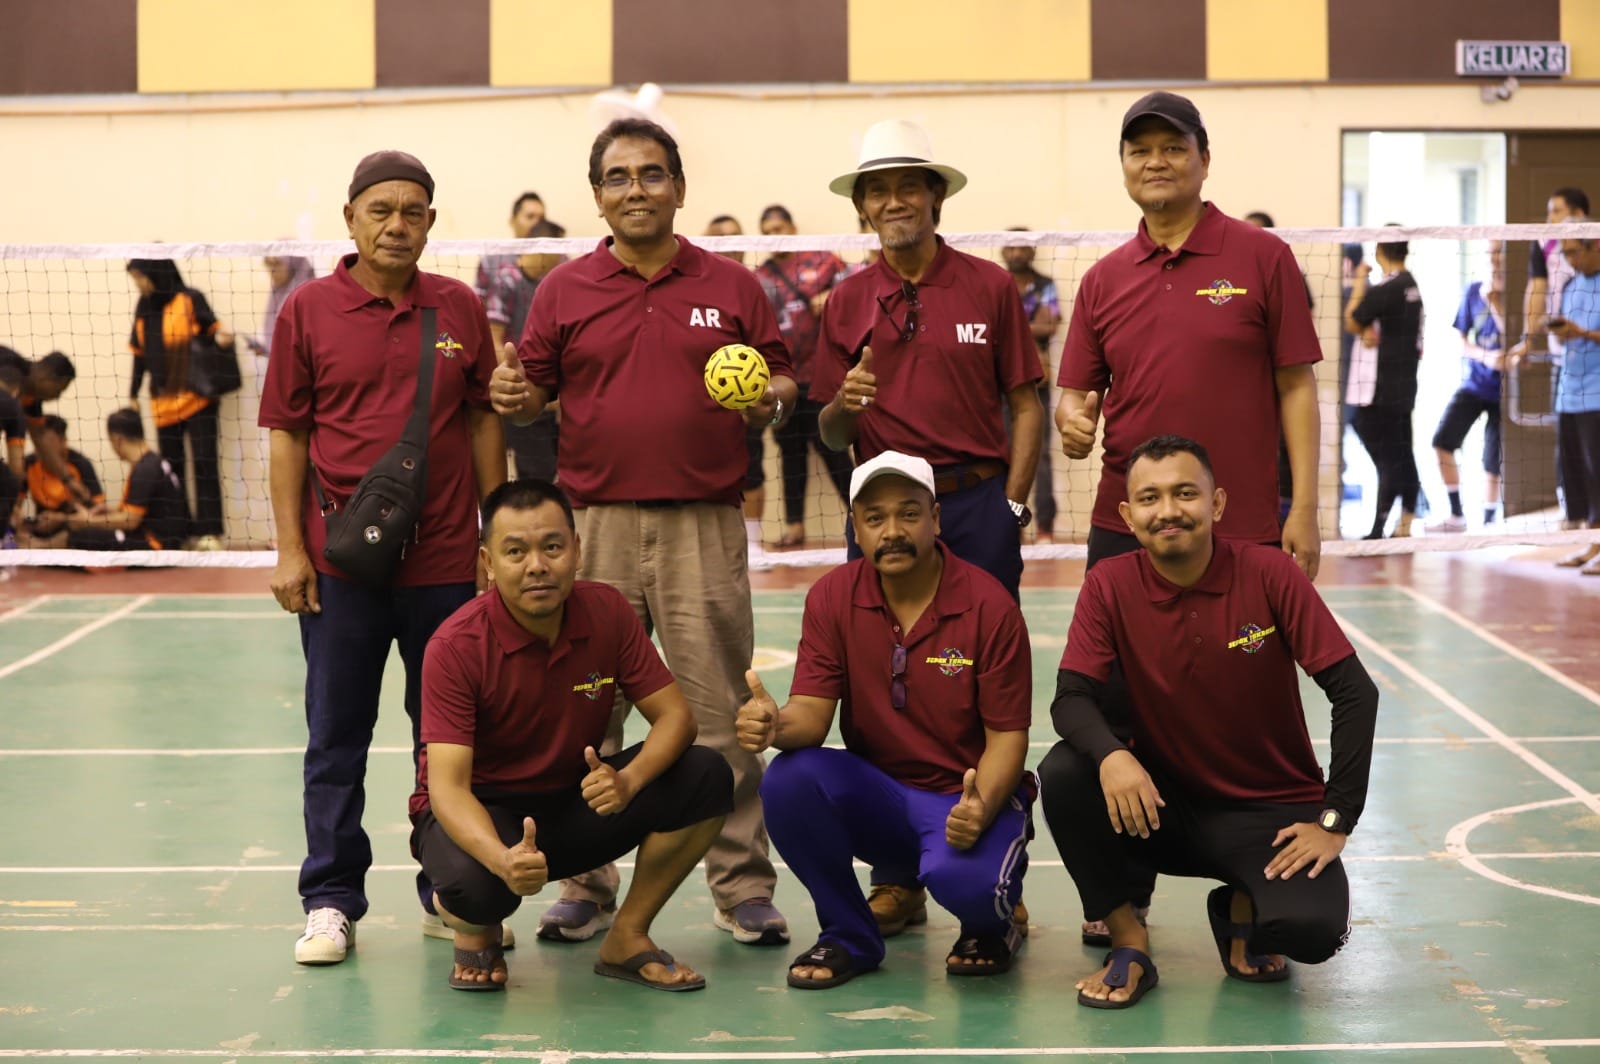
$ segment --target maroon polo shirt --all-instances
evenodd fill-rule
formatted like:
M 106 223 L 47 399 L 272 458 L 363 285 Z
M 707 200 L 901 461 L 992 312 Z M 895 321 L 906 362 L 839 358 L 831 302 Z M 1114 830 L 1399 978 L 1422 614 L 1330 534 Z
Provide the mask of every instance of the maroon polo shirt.
M 529 632 L 513 618 L 496 588 L 476 597 L 443 622 L 429 642 L 422 668 L 421 740 L 472 747 L 472 788 L 475 795 L 538 794 L 576 787 L 589 772 L 583 748 L 603 743 L 618 689 L 630 703 L 649 697 L 674 681 L 623 594 L 604 584 L 577 580 L 566 603 L 560 633 L 552 644 Z M 413 815 L 428 807 L 426 747 L 419 758 L 417 785 L 408 805 Z
M 841 701 L 841 732 L 848 749 L 907 786 L 939 793 L 959 793 L 966 769 L 975 768 L 986 747 L 985 727 L 1000 731 L 1027 730 L 1031 723 L 1032 674 L 1029 635 L 1017 603 L 996 579 L 936 544 L 945 564 L 934 600 L 909 632 L 903 632 L 884 598 L 877 572 L 862 558 L 829 572 L 808 592 L 791 694 Z M 907 647 L 905 709 L 895 710 L 891 697 L 895 645 Z
M 483 307 L 469 287 L 453 279 L 419 271 L 398 305 L 365 291 L 348 273 L 357 256 L 348 255 L 332 274 L 304 283 L 291 294 L 278 316 L 260 406 L 259 424 L 266 428 L 309 432 L 311 463 L 304 503 L 303 531 L 310 558 L 319 572 L 338 576 L 342 573 L 322 556 L 328 531 L 311 487 L 310 476 L 317 476 L 331 501 L 343 505 L 364 475 L 399 439 L 415 405 L 422 307 L 436 307 L 437 315 L 426 494 L 416 542 L 409 546 L 394 583 L 402 587 L 474 581 L 478 533 L 478 499 L 467 420 L 467 407 L 490 410 L 487 388 L 496 360 Z
M 1043 370 L 1016 284 L 1007 271 L 994 264 L 947 247 L 941 237 L 935 257 L 917 286 L 919 330 L 909 343 L 902 339 L 908 309 L 901 280 L 883 257 L 836 285 L 824 307 L 809 398 L 824 404 L 833 400 L 863 347 L 870 345 L 877 392 L 872 406 L 857 417 L 856 460 L 861 463 L 888 449 L 924 457 L 936 468 L 987 459 L 1009 462 L 1010 446 L 999 396 L 1042 378 Z
M 561 400 L 561 441 L 557 467 L 562 485 L 577 504 L 670 500 L 738 503 L 747 468 L 743 416 L 718 406 L 704 389 L 704 365 L 714 350 L 731 343 L 745 343 L 761 351 L 773 376 L 792 376 L 791 363 L 760 281 L 740 264 L 706 252 L 679 235 L 679 250 L 670 263 L 648 281 L 611 254 L 609 237 L 591 253 L 556 268 L 538 286 L 518 351 L 529 379 Z
M 1091 521 L 1096 527 L 1126 533 L 1117 505 L 1126 499 L 1127 456 L 1137 445 L 1158 434 L 1179 434 L 1200 441 L 1210 452 L 1218 483 L 1230 495 L 1225 519 L 1216 525 L 1217 536 L 1260 543 L 1278 541 L 1277 457 L 1280 423 L 1274 374 L 1277 369 L 1320 361 L 1321 352 L 1305 293 L 1305 284 L 1290 247 L 1274 235 L 1227 216 L 1210 203 L 1177 254 L 1153 243 L 1142 220 L 1137 235 L 1088 269 L 1078 287 L 1057 381 L 1064 388 L 1103 393 L 1104 460 Z
M 1325 785 L 1307 731 L 1295 663 L 1312 675 L 1355 653 L 1331 613 L 1291 557 L 1274 547 L 1217 539 L 1213 559 L 1199 584 L 1180 590 L 1157 573 L 1144 549 L 1104 560 L 1088 573 L 1076 604 L 1061 667 L 1103 682 L 1119 659 L 1129 686 L 1135 755 L 1203 798 L 1289 802 L 1322 800 Z

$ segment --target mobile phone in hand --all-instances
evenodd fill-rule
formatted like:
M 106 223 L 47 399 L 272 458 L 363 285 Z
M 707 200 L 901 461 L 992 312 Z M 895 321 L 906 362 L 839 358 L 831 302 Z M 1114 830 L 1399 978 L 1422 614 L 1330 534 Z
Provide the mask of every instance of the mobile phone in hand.
M 1568 325 L 1568 321 L 1564 317 L 1558 316 L 1551 316 L 1547 321 L 1547 328 L 1564 328 Z

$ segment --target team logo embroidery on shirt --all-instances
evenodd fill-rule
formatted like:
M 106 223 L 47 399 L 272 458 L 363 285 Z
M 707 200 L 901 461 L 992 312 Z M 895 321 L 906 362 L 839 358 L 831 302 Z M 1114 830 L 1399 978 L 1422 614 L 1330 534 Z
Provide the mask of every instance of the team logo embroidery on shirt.
M 455 340 L 448 332 L 442 332 L 437 335 L 435 348 L 447 358 L 453 358 L 456 352 L 464 349 L 462 344 Z
M 976 323 L 956 323 L 956 329 L 957 343 L 969 343 L 982 344 L 987 342 L 986 337 L 987 323 L 980 322 Z
M 1246 654 L 1256 654 L 1265 643 L 1266 637 L 1276 632 L 1276 626 L 1269 626 L 1264 629 L 1252 622 L 1241 627 L 1237 638 L 1228 643 L 1228 649 L 1241 648 Z
M 924 660 L 926 664 L 936 665 L 944 676 L 957 676 L 966 668 L 973 665 L 975 661 L 956 648 L 945 648 L 941 654 L 929 656 Z
M 1209 301 L 1215 305 L 1223 305 L 1230 301 L 1234 296 L 1248 294 L 1248 289 L 1236 287 L 1228 279 L 1219 279 L 1214 281 L 1211 287 L 1198 289 L 1195 295 L 1208 297 Z
M 582 694 L 591 701 L 597 700 L 605 687 L 615 683 L 614 677 L 603 677 L 597 672 L 591 672 L 584 681 L 573 686 L 573 692 Z

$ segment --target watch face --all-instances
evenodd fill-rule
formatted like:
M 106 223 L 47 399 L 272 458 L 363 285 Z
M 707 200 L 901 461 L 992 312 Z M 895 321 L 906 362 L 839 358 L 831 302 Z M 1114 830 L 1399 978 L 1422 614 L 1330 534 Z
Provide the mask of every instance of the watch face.
M 1319 819 L 1320 826 L 1327 831 L 1339 831 L 1342 827 L 1342 816 L 1334 809 L 1324 810 Z

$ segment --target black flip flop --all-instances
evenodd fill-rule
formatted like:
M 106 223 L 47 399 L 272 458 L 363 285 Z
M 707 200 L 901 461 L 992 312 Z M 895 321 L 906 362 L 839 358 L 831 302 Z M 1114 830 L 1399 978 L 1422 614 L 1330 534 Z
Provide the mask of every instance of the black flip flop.
M 454 966 L 479 969 L 493 973 L 495 968 L 504 964 L 504 950 L 498 943 L 480 949 L 471 950 L 458 947 L 454 948 Z M 450 988 L 463 991 L 492 992 L 504 991 L 506 983 L 493 981 L 492 976 L 486 983 L 459 978 L 453 967 L 447 983 Z
M 642 975 L 642 968 L 649 963 L 658 963 L 670 970 L 675 970 L 675 959 L 664 950 L 646 950 L 635 954 L 619 964 L 596 960 L 593 970 L 596 974 L 629 982 L 665 992 L 685 992 L 703 989 L 706 985 L 705 977 L 698 975 L 692 982 L 667 984 L 655 982 Z
M 850 954 L 843 947 L 833 943 L 819 941 L 809 950 L 799 955 L 791 962 L 786 979 L 788 985 L 797 989 L 814 990 L 826 989 L 842 985 L 861 973 Z M 800 978 L 794 972 L 794 968 L 801 966 L 828 968 L 834 974 L 826 979 Z
M 1103 963 L 1110 966 L 1103 983 L 1115 989 L 1127 986 L 1131 963 L 1138 963 L 1142 969 L 1142 975 L 1127 999 L 1120 1001 L 1092 998 L 1080 990 L 1078 994 L 1078 1002 L 1081 1006 L 1106 1010 L 1118 1010 L 1130 1008 L 1137 1004 L 1148 991 L 1156 987 L 1159 981 L 1158 972 L 1147 953 L 1131 947 L 1117 947 L 1105 956 Z
M 1253 930 L 1252 923 L 1231 923 L 1230 906 L 1234 888 L 1224 885 L 1210 892 L 1207 897 L 1207 913 L 1222 965 L 1228 977 L 1251 983 L 1269 983 L 1287 980 L 1291 974 L 1288 965 L 1275 970 L 1270 967 L 1270 958 L 1252 952 L 1246 947 L 1245 962 L 1259 970 L 1253 974 L 1246 973 L 1235 967 L 1231 960 L 1231 941 L 1237 938 L 1247 941 Z
M 989 976 L 1002 974 L 1010 970 L 1014 959 L 1022 944 L 1022 936 L 1013 924 L 1008 932 L 978 936 L 963 935 L 952 946 L 947 957 L 946 970 L 949 976 Z M 986 961 L 991 963 L 960 963 Z

